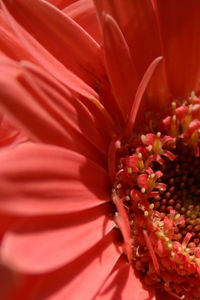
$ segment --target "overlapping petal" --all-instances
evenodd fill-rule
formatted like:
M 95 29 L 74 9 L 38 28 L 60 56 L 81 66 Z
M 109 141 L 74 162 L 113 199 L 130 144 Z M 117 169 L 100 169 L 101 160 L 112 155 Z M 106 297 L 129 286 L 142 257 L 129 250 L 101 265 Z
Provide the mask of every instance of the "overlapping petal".
M 200 41 L 199 37 L 200 31 L 200 17 L 199 19 L 200 2 L 196 0 L 191 1 L 189 6 L 187 0 L 180 2 L 171 0 L 167 1 L 157 0 L 156 12 L 159 18 L 160 32 L 160 36 L 163 46 L 164 56 L 166 61 L 167 75 L 169 85 L 169 89 L 173 97 L 180 97 L 188 96 L 192 90 L 198 91 L 200 86 L 200 66 L 199 62 L 200 52 Z
M 99 292 L 95 300 L 118 299 L 120 294 L 120 299 L 141 300 L 155 300 L 154 293 L 150 288 L 148 289 L 142 285 L 140 278 L 138 278 L 133 269 L 127 263 L 124 258 L 120 258 L 119 262 L 117 263 L 115 268 L 106 280 L 105 283 Z
M 105 76 L 105 71 L 103 66 L 101 50 L 99 45 L 76 23 L 66 15 L 44 1 L 38 0 L 39 1 L 25 0 L 18 0 L 14 1 L 2 1 L 15 18 L 26 30 L 32 34 L 37 41 L 64 65 L 75 73 L 92 86 L 96 86 L 96 81 L 101 81 L 101 78 Z
M 114 1 L 100 0 L 94 0 L 99 16 L 100 21 L 102 22 L 102 12 L 108 13 L 115 19 L 119 26 L 125 38 L 129 48 L 134 63 L 140 79 L 141 78 L 151 61 L 161 54 L 158 31 L 157 29 L 156 20 L 151 1 L 146 0 L 142 1 L 138 0 L 134 1 L 130 0 L 123 1 L 119 0 Z
M 83 299 L 94 299 L 98 291 L 113 268 L 120 254 L 119 244 L 117 243 L 118 237 L 117 231 L 113 230 L 113 231 L 106 235 L 102 240 L 89 250 L 80 257 L 62 269 L 58 272 L 48 274 L 42 278 L 37 290 L 32 295 L 33 299 L 37 299 L 39 300 L 46 299 L 50 300 L 57 299 L 80 299 L 80 297 Z M 44 284 L 48 280 L 48 285 Z M 113 244 L 113 240 L 117 241 Z M 90 279 L 92 274 L 92 280 Z
M 106 153 L 106 146 L 105 141 L 100 136 L 93 125 L 93 121 L 83 106 L 74 100 L 71 94 L 65 89 L 65 97 L 63 97 L 62 93 L 58 94 L 54 89 L 52 90 L 49 86 L 48 93 L 44 93 L 40 87 L 33 82 L 35 80 L 25 74 L 22 75 L 22 71 L 16 64 L 6 61 L 1 64 L 2 76 L 0 76 L 1 94 L 1 98 L 5 101 L 1 101 L 0 105 L 13 119 L 13 120 L 20 126 L 35 140 L 64 147 L 75 150 L 103 164 L 104 156 L 102 152 Z M 99 146 L 91 145 L 95 140 L 95 136 L 99 141 Z M 3 76 L 4 70 L 7 70 L 8 76 Z M 92 142 L 88 142 L 89 132 L 91 132 L 90 141 Z M 86 138 L 84 136 L 85 129 L 87 132 Z M 52 101 L 52 97 L 56 98 L 56 101 Z M 80 123 L 83 120 L 80 118 L 84 118 L 84 122 Z M 12 85 L 12 89 L 8 88 Z M 35 126 L 31 126 L 34 122 Z
M 13 149 L 2 151 L 0 156 L 1 164 L 0 178 L 1 192 L 2 197 L 0 203 L 0 212 L 8 212 L 12 214 L 32 216 L 35 215 L 44 215 L 61 214 L 84 210 L 101 204 L 110 200 L 109 195 L 109 182 L 107 173 L 104 169 L 85 157 L 74 152 L 53 146 L 44 145 L 29 143 L 24 143 Z
M 63 217 L 51 219 L 46 223 L 44 219 L 38 226 L 36 222 L 29 220 L 23 223 L 12 232 L 5 235 L 3 243 L 3 250 L 2 254 L 3 260 L 22 272 L 40 273 L 50 271 L 71 262 L 95 245 L 98 242 L 114 227 L 114 222 L 108 219 L 109 209 L 104 204 L 96 208 L 82 211 L 81 213 L 68 214 Z M 51 223 L 55 224 L 52 227 Z
M 71 5 L 65 6 L 67 7 L 63 9 L 63 12 L 69 16 L 81 26 L 85 30 L 99 43 L 101 42 L 101 38 L 100 27 L 97 21 L 97 18 L 95 9 L 94 4 L 92 0 L 80 0 L 78 1 L 74 1 Z

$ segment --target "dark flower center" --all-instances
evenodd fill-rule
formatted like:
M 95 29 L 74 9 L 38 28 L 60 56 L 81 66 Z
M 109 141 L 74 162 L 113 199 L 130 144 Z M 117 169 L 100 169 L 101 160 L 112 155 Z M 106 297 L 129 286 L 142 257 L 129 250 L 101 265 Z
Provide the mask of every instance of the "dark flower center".
M 199 281 L 200 277 L 200 203 L 199 199 L 200 191 L 200 177 L 199 172 L 200 161 L 199 154 L 200 132 L 200 99 L 193 95 L 177 108 L 176 103 L 172 102 L 172 114 L 164 118 L 162 124 L 160 132 L 155 133 L 140 134 L 139 138 L 117 141 L 118 145 L 115 155 L 117 163 L 112 192 L 112 199 L 116 208 L 115 220 L 123 236 L 124 242 L 124 251 L 127 255 L 129 261 L 142 275 L 146 283 L 156 285 L 158 289 L 163 289 L 178 299 L 200 299 L 200 293 Z

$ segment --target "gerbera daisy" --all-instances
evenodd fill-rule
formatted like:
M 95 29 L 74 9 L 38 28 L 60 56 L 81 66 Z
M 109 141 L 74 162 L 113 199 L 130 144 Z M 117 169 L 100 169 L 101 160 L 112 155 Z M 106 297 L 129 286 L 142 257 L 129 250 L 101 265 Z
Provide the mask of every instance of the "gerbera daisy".
M 11 297 L 27 299 L 158 299 L 171 297 L 175 299 L 199 299 L 200 232 L 199 181 L 198 177 L 200 125 L 199 72 L 199 1 L 174 1 L 124 0 L 114 1 L 94 0 L 99 23 L 95 16 L 95 10 L 91 1 L 59 1 L 5 0 L 1 2 L 0 16 L 2 20 L 1 32 L 8 38 L 2 39 L 0 69 L 1 100 L 0 107 L 18 127 L 30 137 L 30 142 L 23 143 L 1 153 L 0 185 L 1 193 L 0 211 L 5 216 L 18 218 L 3 237 L 1 252 L 2 261 L 27 279 Z M 17 55 L 8 42 L 18 48 Z

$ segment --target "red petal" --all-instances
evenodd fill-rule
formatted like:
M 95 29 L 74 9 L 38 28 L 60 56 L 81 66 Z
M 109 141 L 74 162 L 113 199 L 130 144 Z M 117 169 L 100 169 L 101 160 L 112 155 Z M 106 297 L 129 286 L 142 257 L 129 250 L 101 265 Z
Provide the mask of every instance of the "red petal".
M 32 56 L 32 60 L 37 64 L 41 65 L 48 72 L 49 72 L 65 85 L 79 93 L 85 97 L 92 98 L 96 98 L 98 97 L 94 90 L 92 89 L 79 78 L 67 69 L 52 55 L 44 48 L 27 32 L 19 25 L 8 11 L 6 9 L 6 14 L 9 21 L 13 29 L 26 49 L 30 54 Z
M 101 40 L 101 35 L 99 25 L 97 21 L 96 13 L 94 5 L 92 0 L 78 0 L 80 1 L 76 1 L 70 5 L 69 5 L 62 11 L 66 14 L 79 24 L 82 27 L 98 42 L 102 41 Z
M 52 300 L 59 299 L 66 299 L 70 300 L 81 299 L 95 299 L 96 294 L 102 285 L 115 264 L 120 254 L 118 248 L 116 244 L 118 236 L 116 231 L 112 231 L 111 233 L 106 236 L 97 244 L 91 249 L 73 262 L 61 270 L 58 270 L 53 273 L 51 273 L 42 279 L 39 287 L 37 292 L 33 295 L 33 299 L 41 300 L 44 299 Z
M 161 55 L 158 32 L 156 24 L 156 20 L 151 1 L 147 0 L 134 0 L 118 0 L 114 1 L 100 0 L 94 0 L 95 4 L 97 8 L 100 19 L 102 21 L 102 12 L 108 13 L 115 19 L 119 26 L 125 38 L 131 53 L 131 55 L 137 71 L 141 78 L 149 65 L 157 56 Z
M 17 38 L 12 30 L 9 23 L 2 10 L 0 10 L 0 43 L 1 51 L 11 58 L 16 60 L 25 59 L 32 61 L 32 57 L 31 56 L 28 52 L 23 46 Z
M 104 68 L 102 63 L 101 50 L 100 46 L 76 23 L 71 19 L 55 8 L 44 1 L 38 0 L 39 1 L 25 0 L 17 0 L 13 1 L 6 1 L 6 7 L 21 25 L 38 41 L 54 56 L 64 65 L 75 73 L 91 85 L 96 86 L 96 81 L 101 79 L 105 74 Z
M 6 119 L 4 115 L 0 115 L 0 148 L 7 147 L 12 147 L 20 143 L 25 142 L 28 138 L 21 132 L 17 129 Z
M 71 4 L 74 2 L 78 1 L 76 0 L 47 0 L 45 1 L 49 2 L 59 8 L 62 9 Z
M 128 46 L 120 29 L 115 20 L 111 16 L 104 14 L 103 17 L 103 33 L 105 53 L 106 65 L 108 73 L 111 83 L 115 97 L 122 112 L 125 120 L 127 120 L 128 115 L 130 111 L 135 94 L 138 84 L 138 80 L 136 72 L 130 54 Z
M 0 76 L 1 95 L 1 99 L 5 99 L 0 104 L 7 114 L 10 114 L 15 122 L 34 139 L 34 140 L 66 147 L 77 151 L 102 164 L 105 158 L 83 135 L 90 136 L 94 128 L 90 130 L 90 127 L 93 127 L 93 123 L 87 111 L 77 103 L 69 92 L 66 89 L 64 98 L 61 93 L 54 99 L 56 93 L 49 95 L 45 95 L 38 85 L 34 84 L 34 80 L 26 74 L 23 77 L 19 74 L 22 70 L 6 64 L 0 66 L 2 76 Z M 99 149 L 106 151 L 103 136 L 99 141 Z M 80 123 L 79 112 L 84 118 L 84 122 Z M 47 87 L 47 91 L 51 94 L 51 86 Z M 92 133 L 91 140 L 96 140 Z M 11 73 L 5 76 L 5 71 Z M 97 133 L 96 138 L 101 138 Z M 16 79 L 21 82 L 16 82 Z
M 127 299 L 136 300 L 155 300 L 153 291 L 150 289 L 145 288 L 141 280 L 137 277 L 136 276 L 133 267 L 125 262 L 126 261 L 122 261 L 119 265 L 119 267 L 115 269 L 107 279 L 105 283 L 99 292 L 95 300 L 99 300 L 118 299 L 118 298 L 120 294 L 120 299 L 129 300 Z
M 141 116 L 138 116 L 138 111 L 141 104 L 144 105 L 144 104 L 142 101 L 143 96 L 149 82 L 152 77 L 153 74 L 156 69 L 156 68 L 162 59 L 162 57 L 158 57 L 150 64 L 145 73 L 140 83 L 135 96 L 130 113 L 128 122 L 127 123 L 126 133 L 129 137 L 132 133 L 132 131 L 135 124 L 136 118 L 136 117 L 140 117 L 141 119 Z
M 61 218 L 53 222 L 52 220 L 51 228 L 47 227 L 44 220 L 43 229 L 42 227 L 38 230 L 32 225 L 31 218 L 29 221 L 25 222 L 13 232 L 8 232 L 4 237 L 2 245 L 2 255 L 5 262 L 22 272 L 35 273 L 47 272 L 71 262 L 79 256 L 93 247 L 98 242 L 114 227 L 115 223 L 105 216 L 109 214 L 109 210 L 104 206 L 100 206 L 96 208 L 82 211 L 81 213 L 68 215 L 65 216 L 65 221 Z
M 68 118 L 68 123 L 74 127 L 81 133 L 95 146 L 103 153 L 107 153 L 108 144 L 113 136 L 114 127 L 113 122 L 103 106 L 97 99 L 90 99 L 81 97 L 75 94 L 76 97 L 70 96 L 69 92 L 60 83 L 47 73 L 42 71 L 42 70 L 34 65 L 29 63 L 23 62 L 21 64 L 26 73 L 25 72 L 26 76 L 30 76 L 30 81 L 35 83 L 41 90 L 43 92 L 50 98 L 52 103 L 59 104 L 63 103 L 61 109 L 63 114 L 63 109 L 65 110 L 64 114 L 63 118 Z M 88 112 L 80 102 L 83 102 L 91 112 L 91 115 Z M 67 106 L 69 109 L 69 111 L 66 110 Z
M 24 143 L 12 149 L 4 151 L 2 150 L 0 158 L 1 163 L 0 174 L 0 185 L 1 193 L 0 210 L 3 212 L 8 212 L 12 214 L 23 215 L 49 215 L 69 213 L 97 206 L 103 202 L 110 200 L 109 189 L 109 181 L 107 173 L 102 168 L 83 156 L 76 153 L 53 146 L 47 146 L 38 144 Z
M 188 96 L 191 92 L 193 90 L 197 91 L 200 87 L 200 66 L 199 62 L 200 58 L 200 2 L 197 0 L 191 1 L 189 5 L 187 0 L 179 1 L 170 0 L 168 1 L 157 1 L 157 11 L 159 18 L 161 35 L 166 63 L 167 72 L 170 91 L 174 97 L 182 96 Z

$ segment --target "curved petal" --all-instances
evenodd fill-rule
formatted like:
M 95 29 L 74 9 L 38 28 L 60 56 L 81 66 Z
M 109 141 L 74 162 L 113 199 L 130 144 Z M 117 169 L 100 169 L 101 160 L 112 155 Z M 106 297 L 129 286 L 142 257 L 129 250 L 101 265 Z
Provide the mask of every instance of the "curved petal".
M 12 27 L 19 39 L 30 54 L 34 63 L 38 64 L 44 68 L 48 72 L 52 74 L 61 82 L 72 90 L 74 90 L 79 93 L 85 97 L 92 98 L 98 98 L 98 96 L 93 89 L 86 84 L 81 79 L 64 67 L 64 65 L 62 64 L 41 45 L 27 32 L 19 25 L 5 7 L 4 4 L 2 4 L 5 9 L 7 17 Z M 0 0 L 0 4 L 2 1 Z
M 39 144 L 25 143 L 17 146 L 13 149 L 2 150 L 0 154 L 1 167 L 0 170 L 0 184 L 1 192 L 0 211 L 9 213 L 9 214 L 30 216 L 39 215 L 48 215 L 61 214 L 81 211 L 98 205 L 110 200 L 109 189 L 109 181 L 108 176 L 105 170 L 85 157 L 74 152 L 53 146 L 48 146 Z
M 34 84 L 34 80 L 26 76 L 26 74 L 22 75 L 21 70 L 18 66 L 5 63 L 0 65 L 2 72 L 0 78 L 0 84 L 1 88 L 0 92 L 1 96 L 0 107 L 5 110 L 5 112 L 11 116 L 14 122 L 31 136 L 34 140 L 69 148 L 85 155 L 102 164 L 105 160 L 105 156 L 101 154 L 97 148 L 90 143 L 84 135 L 88 136 L 90 131 L 89 127 L 93 125 L 86 110 L 75 102 L 71 94 L 66 89 L 65 98 L 60 96 L 53 99 L 56 95 L 47 95 L 40 89 L 38 85 Z M 79 113 L 85 117 L 85 122 L 80 125 L 79 120 L 80 120 Z M 98 149 L 105 149 L 103 138 L 102 138 Z M 46 89 L 51 92 L 51 87 Z M 80 128 L 86 127 L 83 131 Z M 5 76 L 5 72 L 7 72 L 8 76 Z M 89 126 L 88 121 L 91 125 Z M 96 136 L 98 139 L 98 134 Z
M 41 93 L 45 93 L 47 97 L 51 98 L 51 102 L 57 105 L 62 104 L 61 108 L 61 112 L 64 114 L 63 118 L 68 118 L 68 123 L 72 125 L 82 134 L 96 147 L 103 153 L 107 153 L 108 144 L 112 136 L 114 130 L 114 126 L 112 121 L 105 109 L 100 102 L 96 99 L 90 99 L 81 97 L 73 91 L 72 92 L 74 96 L 69 96 L 69 91 L 61 84 L 50 75 L 39 68 L 33 64 L 26 62 L 22 62 L 20 65 L 25 73 L 26 77 L 30 77 L 30 84 L 34 82 L 41 91 Z M 91 112 L 91 114 L 87 111 L 81 103 L 84 103 Z M 69 110 L 66 110 L 67 106 Z
M 1 149 L 5 147 L 12 147 L 16 145 L 24 142 L 28 140 L 28 138 L 21 132 L 9 122 L 5 116 L 0 114 L 0 147 Z
M 97 300 L 118 299 L 119 294 L 120 295 L 120 299 L 141 300 L 155 300 L 153 293 L 151 290 L 144 287 L 141 280 L 137 277 L 134 271 L 133 267 L 123 260 L 121 260 L 118 264 L 118 266 L 110 275 L 106 280 L 105 283 L 99 292 L 95 300 Z
M 78 0 L 44 0 L 48 2 L 49 2 L 60 9 L 63 9 L 69 5 L 77 1 Z
M 100 46 L 75 22 L 60 11 L 47 3 L 47 2 L 39 0 L 33 2 L 32 0 L 16 0 L 14 1 L 3 1 L 9 11 L 26 30 L 33 35 L 36 40 L 43 46 L 64 65 L 92 86 L 96 86 L 96 81 L 101 79 L 101 77 L 105 76 L 105 71 L 103 66 L 101 50 Z
M 115 264 L 120 254 L 120 252 L 117 243 L 118 235 L 116 231 L 114 230 L 106 236 L 98 243 L 92 248 L 70 264 L 61 270 L 58 270 L 50 274 L 45 277 L 41 278 L 41 282 L 39 286 L 37 291 L 33 295 L 33 299 L 41 300 L 44 299 L 52 300 L 57 299 L 66 299 L 70 300 L 79 299 L 94 299 L 94 297 Z
M 200 58 L 200 17 L 199 13 L 200 9 L 200 2 L 197 0 L 192 0 L 188 6 L 188 0 L 184 0 L 180 2 L 171 0 L 165 1 L 159 0 L 161 1 L 156 1 L 157 7 L 156 13 L 157 12 L 159 19 L 161 35 L 166 63 L 167 73 L 170 91 L 173 97 L 180 97 L 188 96 L 193 90 L 196 91 L 200 89 L 200 66 L 199 62 Z
M 66 217 L 64 222 L 62 218 L 52 222 L 51 228 L 45 226 L 45 220 L 42 221 L 44 227 L 37 230 L 34 225 L 31 219 L 5 234 L 2 245 L 2 257 L 3 261 L 21 272 L 36 273 L 48 272 L 68 264 L 81 255 L 90 249 L 106 235 L 114 227 L 115 223 L 108 219 L 109 210 L 106 206 L 102 205 L 96 208 L 82 211 L 83 212 L 64 216 Z
M 101 39 L 101 35 L 99 25 L 97 21 L 97 18 L 95 8 L 92 0 L 80 0 L 74 2 L 70 5 L 63 9 L 63 12 L 66 14 L 79 24 L 85 30 L 99 43 L 100 43 Z
M 7 56 L 11 58 L 16 60 L 25 59 L 32 61 L 32 57 L 28 52 L 23 46 L 17 38 L 11 28 L 2 10 L 0 8 L 0 47 L 2 52 Z
M 103 40 L 104 44 L 105 58 L 107 70 L 114 94 L 125 120 L 127 120 L 132 104 L 136 91 L 138 84 L 138 78 L 130 55 L 129 50 L 123 35 L 115 20 L 109 15 L 103 14 Z
M 98 13 L 101 23 L 102 21 L 102 12 L 108 13 L 115 19 L 119 26 L 124 36 L 130 50 L 131 55 L 136 68 L 137 74 L 138 72 L 140 78 L 142 77 L 145 71 L 149 65 L 157 56 L 161 55 L 159 36 L 156 23 L 156 20 L 151 1 L 147 0 L 134 0 L 117 0 L 113 1 L 101 0 L 94 0 Z

